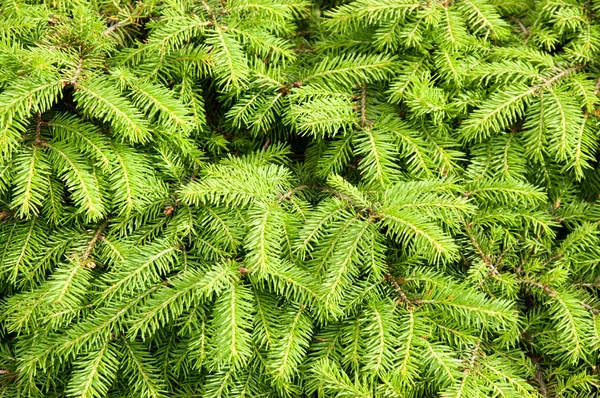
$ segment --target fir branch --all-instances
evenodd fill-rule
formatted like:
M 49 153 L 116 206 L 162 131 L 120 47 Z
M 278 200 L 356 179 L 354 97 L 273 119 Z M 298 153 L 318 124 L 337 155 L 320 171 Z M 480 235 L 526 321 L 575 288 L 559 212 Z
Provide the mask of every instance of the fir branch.
M 574 0 L 535 2 L 484 0 L 353 0 L 337 4 L 266 0 L 99 2 L 33 2 L 8 0 L 0 3 L 0 366 L 0 396 L 74 396 L 339 397 L 587 397 L 595 394 L 600 384 L 595 366 L 600 339 L 600 309 L 597 297 L 600 258 L 597 81 L 600 52 L 599 7 Z

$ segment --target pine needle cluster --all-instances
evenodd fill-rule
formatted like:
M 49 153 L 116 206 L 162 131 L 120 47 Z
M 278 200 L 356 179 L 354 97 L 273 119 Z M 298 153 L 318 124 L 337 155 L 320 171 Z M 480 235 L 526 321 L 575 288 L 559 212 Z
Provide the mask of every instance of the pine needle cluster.
M 598 144 L 600 137 L 600 1 L 594 0 L 172 0 L 0 0 L 0 397 L 216 397 L 580 398 L 600 395 L 600 173 Z

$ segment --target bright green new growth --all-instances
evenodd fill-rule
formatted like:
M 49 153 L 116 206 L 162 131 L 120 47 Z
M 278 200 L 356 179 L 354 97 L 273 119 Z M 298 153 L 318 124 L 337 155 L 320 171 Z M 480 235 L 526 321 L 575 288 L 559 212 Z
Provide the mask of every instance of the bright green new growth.
M 598 166 L 600 63 L 600 2 L 593 0 L 373 0 L 300 2 L 264 0 L 22 1 L 0 0 L 0 397 L 374 397 L 513 398 L 590 397 L 599 394 L 600 304 L 600 172 Z

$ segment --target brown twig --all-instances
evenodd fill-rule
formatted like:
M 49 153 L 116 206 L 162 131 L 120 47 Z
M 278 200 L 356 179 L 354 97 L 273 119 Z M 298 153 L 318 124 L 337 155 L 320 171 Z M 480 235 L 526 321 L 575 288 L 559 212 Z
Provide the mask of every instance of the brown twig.
M 586 309 L 591 312 L 595 315 L 600 314 L 600 309 L 598 309 L 584 302 L 580 302 L 581 305 Z
M 281 196 L 278 201 L 280 203 L 287 199 L 291 198 L 291 196 L 300 191 L 306 189 L 312 188 L 315 186 L 307 185 L 302 185 L 297 187 L 290 190 Z
M 530 248 L 528 252 L 526 257 L 523 257 L 523 258 L 518 266 L 515 270 L 515 273 L 520 276 L 523 270 L 523 266 L 527 263 L 528 258 L 532 255 L 533 249 L 534 248 Z
M 41 137 L 41 130 L 43 123 L 42 117 L 41 113 L 37 113 L 36 117 L 37 119 L 36 127 L 35 132 L 35 141 L 36 143 L 41 145 L 43 141 Z
M 412 302 L 407 296 L 394 276 L 389 273 L 388 273 L 385 278 L 389 281 L 400 296 L 401 297 L 397 300 L 402 303 L 407 303 L 411 304 Z
M 83 62 L 83 58 L 80 58 L 74 74 L 72 78 L 69 80 L 69 84 L 74 85 L 76 84 L 77 80 L 81 74 L 82 70 Z
M 82 254 L 81 259 L 82 263 L 85 263 L 92 251 L 96 243 L 100 238 L 101 235 L 104 230 L 108 225 L 110 218 L 107 218 L 99 227 L 96 231 L 90 242 L 88 244 L 86 248 Z
M 582 69 L 587 66 L 586 64 L 582 64 L 569 68 L 568 68 L 553 76 L 542 84 L 533 88 L 534 89 L 534 93 L 538 92 L 540 89 L 549 87 L 550 86 L 557 81 L 571 73 L 579 70 Z
M 496 258 L 495 265 L 496 267 L 501 264 L 503 258 L 506 253 L 511 249 L 512 245 L 507 245 L 500 254 L 497 259 Z
M 473 352 L 469 360 L 469 366 L 466 370 L 465 368 L 465 372 L 472 368 L 473 367 L 481 344 L 481 340 L 478 340 L 475 345 Z
M 306 31 L 301 31 L 297 32 L 290 36 L 289 37 L 289 38 L 293 38 L 303 36 L 307 36 L 312 34 L 313 32 L 310 30 L 304 30 Z
M 513 16 L 511 16 L 510 19 L 517 24 L 526 37 L 527 38 L 529 37 L 531 33 L 523 24 L 519 19 Z
M 483 252 L 483 250 L 472 234 L 470 227 L 468 224 L 465 226 L 465 230 L 478 255 L 490 269 L 491 275 L 498 275 L 499 273 L 496 267 L 493 263 L 490 257 Z
M 600 281 L 596 282 L 581 282 L 573 283 L 572 286 L 581 287 L 587 287 L 596 288 L 600 288 Z
M 5 376 L 4 378 L 5 380 L 9 380 L 11 381 L 17 379 L 19 375 L 18 372 L 9 370 L 7 369 L 0 369 L 0 376 Z
M 542 290 L 552 297 L 556 297 L 557 295 L 556 291 L 555 291 L 548 286 L 538 282 L 523 278 L 518 280 L 521 282 L 536 287 Z
M 594 95 L 598 95 L 598 94 L 600 91 L 600 77 L 598 77 L 598 78 L 595 85 Z
M 124 26 L 126 26 L 132 23 L 132 21 L 130 20 L 123 20 L 125 21 L 120 21 L 113 25 L 112 25 L 103 31 L 103 35 L 107 36 L 114 32 L 116 30 Z
M 361 127 L 365 127 L 367 126 L 366 105 L 366 84 L 363 84 L 361 88 L 361 103 L 360 107 L 361 119 Z
M 468 364 L 463 371 L 463 375 L 461 382 L 461 388 L 463 387 L 466 382 L 468 373 L 473 369 L 481 343 L 481 340 L 478 340 L 476 343 L 472 353 L 469 359 Z
M 547 260 L 546 260 L 542 266 L 543 268 L 545 267 L 554 261 L 558 259 L 562 258 L 562 253 L 556 253 Z
M 210 7 L 206 1 L 204 0 L 201 1 L 201 2 L 207 13 L 210 19 L 214 21 L 214 15 Z
M 534 363 L 536 367 L 536 374 L 535 378 L 537 381 L 539 385 L 539 389 L 541 394 L 543 398 L 548 398 L 549 396 L 547 387 L 543 377 L 543 372 L 540 361 L 540 358 L 536 357 L 531 357 L 531 358 Z

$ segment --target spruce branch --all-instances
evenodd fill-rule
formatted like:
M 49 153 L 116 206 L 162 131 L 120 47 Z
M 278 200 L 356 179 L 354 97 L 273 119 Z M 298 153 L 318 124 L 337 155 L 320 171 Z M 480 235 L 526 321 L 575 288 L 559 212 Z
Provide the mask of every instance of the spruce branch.
M 600 384 L 595 366 L 600 339 L 599 307 L 600 209 L 598 202 L 598 76 L 600 49 L 598 7 L 582 7 L 578 0 L 536 2 L 480 0 L 347 0 L 343 4 L 261 0 L 96 2 L 46 2 L 41 5 L 21 0 L 0 5 L 0 396 L 126 397 L 203 396 L 325 397 L 582 397 L 593 396 Z

